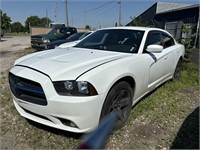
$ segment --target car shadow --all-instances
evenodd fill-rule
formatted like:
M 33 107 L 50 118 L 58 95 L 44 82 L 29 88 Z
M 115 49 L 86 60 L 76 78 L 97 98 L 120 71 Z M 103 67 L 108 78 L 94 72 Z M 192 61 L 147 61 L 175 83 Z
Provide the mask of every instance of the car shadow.
M 185 119 L 178 132 L 170 148 L 171 149 L 198 149 L 200 148 L 199 145 L 199 107 L 197 107 L 192 113 L 188 115 L 186 119 Z
M 57 135 L 65 137 L 68 137 L 76 139 L 80 139 L 83 135 L 82 133 L 75 133 L 62 130 L 47 126 L 44 125 L 33 121 L 28 119 L 26 119 L 28 123 L 29 123 L 34 126 L 42 130 L 44 130 L 48 132 L 50 132 Z
M 1 38 L 0 42 L 5 42 L 7 40 L 2 40 Z
M 200 53 L 200 51 L 198 47 L 197 49 L 193 51 L 189 54 L 189 58 L 191 61 L 193 63 L 197 65 L 200 65 L 199 57 Z

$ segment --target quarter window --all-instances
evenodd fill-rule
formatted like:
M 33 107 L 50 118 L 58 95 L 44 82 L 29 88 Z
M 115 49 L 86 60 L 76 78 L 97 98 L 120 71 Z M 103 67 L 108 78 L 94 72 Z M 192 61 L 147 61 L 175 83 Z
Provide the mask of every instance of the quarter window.
M 164 33 L 162 35 L 163 40 L 164 48 L 167 48 L 174 45 L 175 44 L 173 38 L 170 36 Z

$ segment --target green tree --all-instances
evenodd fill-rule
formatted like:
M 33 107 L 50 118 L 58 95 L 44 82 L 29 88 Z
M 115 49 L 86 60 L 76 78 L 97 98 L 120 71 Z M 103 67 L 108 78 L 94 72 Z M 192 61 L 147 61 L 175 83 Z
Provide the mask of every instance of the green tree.
M 89 25 L 87 25 L 86 24 L 85 29 L 89 29 L 90 30 L 91 29 Z
M 0 24 L 0 42 L 1 40 L 1 36 L 2 32 L 5 32 L 2 30 L 9 30 L 11 25 L 11 18 L 9 16 L 8 17 L 6 13 L 2 13 L 4 12 L 0 9 L 0 21 L 1 19 Z
M 52 22 L 51 19 L 47 18 L 48 17 L 44 17 L 40 19 L 41 21 L 41 26 L 48 27 L 50 25 L 48 24 Z
M 28 27 L 32 26 L 45 27 L 49 26 L 47 25 L 52 22 L 49 18 L 46 17 L 40 18 L 37 16 L 31 16 L 27 18 L 25 22 L 25 25 L 26 31 L 30 31 L 30 28 Z
M 176 38 L 176 40 L 185 46 L 185 61 L 189 61 L 189 56 L 191 52 L 191 50 L 192 52 L 194 47 L 195 49 L 195 36 L 199 34 L 200 33 L 193 33 L 192 35 L 192 31 L 196 25 L 197 24 L 187 24 L 189 25 L 182 23 L 184 22 L 181 22 L 182 28 L 182 37 L 178 38 Z
M 196 24 L 192 24 L 188 26 L 186 25 L 182 22 L 181 21 L 182 27 L 182 33 L 183 35 L 181 36 L 185 35 L 184 36 L 183 38 L 182 36 L 181 42 L 184 46 L 185 44 L 186 49 L 192 48 L 191 47 L 193 44 L 194 46 L 194 39 L 196 35 L 196 33 L 191 34 L 193 33 L 192 32 L 193 28 L 197 25 Z
M 13 24 L 12 22 L 11 29 L 12 32 L 18 32 L 16 33 L 23 32 L 24 32 L 24 26 L 19 22 L 14 22 Z
M 9 29 L 11 25 L 11 18 L 8 16 L 7 15 L 5 12 L 4 14 L 2 10 L 0 10 L 1 20 L 1 29 L 5 30 L 9 30 Z
M 142 21 L 142 19 L 140 18 L 135 18 L 137 17 L 132 18 L 131 16 L 132 21 L 131 25 L 134 26 L 147 26 L 147 23 Z
M 26 31 L 30 31 L 30 28 L 28 27 L 33 26 L 40 26 L 41 24 L 41 19 L 37 16 L 31 16 L 27 18 L 25 22 L 25 25 Z

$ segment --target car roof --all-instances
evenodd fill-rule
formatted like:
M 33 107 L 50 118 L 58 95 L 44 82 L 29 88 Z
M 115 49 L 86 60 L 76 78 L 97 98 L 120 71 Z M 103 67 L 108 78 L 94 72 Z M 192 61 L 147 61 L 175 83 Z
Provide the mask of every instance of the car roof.
M 159 28 L 146 27 L 132 26 L 124 26 L 122 27 L 112 27 L 99 29 L 99 30 L 112 29 L 122 29 L 135 30 L 148 31 L 155 30 L 162 31 L 166 31 Z
M 115 29 L 119 29 L 132 30 L 136 30 L 148 32 L 151 31 L 160 31 L 164 32 L 172 37 L 173 37 L 170 33 L 165 30 L 158 28 L 146 27 L 132 26 L 124 26 L 120 27 L 111 27 L 99 29 L 97 30 L 104 30 Z

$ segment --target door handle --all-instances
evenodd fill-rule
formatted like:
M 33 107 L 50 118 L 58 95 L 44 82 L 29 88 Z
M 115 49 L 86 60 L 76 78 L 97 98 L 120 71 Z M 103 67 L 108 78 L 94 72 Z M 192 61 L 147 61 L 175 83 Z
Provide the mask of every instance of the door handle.
M 167 60 L 168 57 L 166 57 L 168 56 L 164 57 L 164 60 Z

